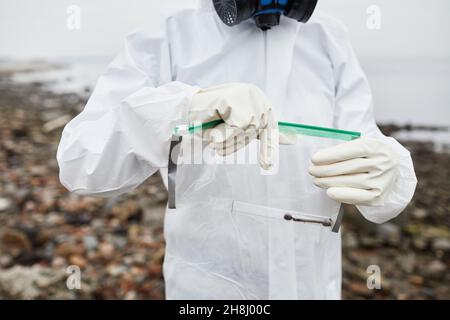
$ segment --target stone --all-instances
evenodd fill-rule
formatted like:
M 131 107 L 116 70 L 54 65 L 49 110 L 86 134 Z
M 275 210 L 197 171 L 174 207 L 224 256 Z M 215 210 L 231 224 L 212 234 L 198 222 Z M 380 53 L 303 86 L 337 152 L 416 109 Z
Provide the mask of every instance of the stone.
M 59 286 L 60 292 L 57 296 L 69 298 L 67 295 L 70 291 L 65 288 L 65 274 L 64 270 L 59 271 L 45 268 L 36 265 L 32 267 L 15 266 L 7 270 L 3 270 L 0 273 L 0 296 L 4 299 L 23 299 L 27 300 L 36 299 L 50 299 L 54 293 L 55 288 Z
M 0 268 L 9 268 L 13 263 L 13 258 L 9 255 L 1 255 L 0 258 Z
M 358 239 L 354 233 L 350 232 L 345 232 L 343 233 L 342 244 L 343 248 L 354 249 L 352 248 L 357 248 L 359 244 Z
M 83 238 L 84 246 L 85 246 L 87 250 L 93 250 L 97 248 L 98 246 L 98 242 L 97 237 L 96 237 L 92 235 L 87 235 Z
M 413 238 L 412 241 L 414 247 L 419 250 L 423 250 L 427 248 L 428 244 L 427 238 L 426 240 L 425 238 L 418 236 L 417 236 Z
M 116 277 L 126 272 L 127 270 L 127 268 L 125 266 L 121 265 L 111 264 L 106 268 L 109 275 Z
M 70 115 L 64 115 L 54 119 L 53 119 L 49 121 L 43 125 L 43 131 L 46 133 L 48 133 L 60 128 L 61 128 L 67 124 L 72 118 L 72 116 Z
M 426 209 L 420 208 L 414 208 L 416 209 L 412 210 L 412 213 L 411 213 L 413 217 L 419 220 L 421 220 L 425 219 L 428 215 L 428 211 Z
M 411 275 L 410 277 L 409 275 L 408 281 L 412 284 L 419 286 L 422 286 L 424 282 L 424 280 L 422 276 L 416 275 Z
M 143 265 L 145 264 L 147 260 L 146 256 L 142 253 L 136 253 L 132 255 L 133 263 L 139 265 Z
M 57 257 L 54 257 L 51 264 L 53 268 L 57 269 L 61 269 L 65 267 L 67 264 L 67 262 L 65 258 L 59 256 L 55 256 Z
M 437 238 L 433 240 L 432 244 L 432 248 L 435 250 L 450 251 L 450 239 L 444 238 Z
M 366 284 L 367 283 L 353 282 L 350 285 L 350 289 L 356 294 L 364 297 L 367 298 L 372 296 L 372 290 L 369 290 Z
M 64 216 L 66 223 L 73 225 L 80 226 L 89 224 L 91 220 L 91 217 L 86 213 L 66 213 Z
M 162 267 L 160 263 L 154 264 L 156 263 L 153 263 L 149 265 L 147 269 L 148 275 L 153 278 L 160 277 L 162 276 Z
M 359 237 L 359 240 L 362 247 L 371 248 L 378 247 L 382 245 L 382 239 L 377 237 L 363 235 Z
M 51 212 L 49 213 L 48 213 L 45 219 L 45 223 L 51 226 L 58 225 L 60 225 L 64 223 L 64 218 L 62 214 L 55 212 Z
M 76 247 L 78 246 L 65 242 L 67 243 L 62 243 L 56 247 L 54 253 L 56 256 L 60 256 L 66 258 L 70 257 L 71 255 L 78 254 L 80 251 L 80 249 Z
M 397 258 L 398 263 L 403 271 L 406 273 L 410 273 L 414 271 L 414 269 L 416 266 L 416 256 L 413 252 L 411 253 L 398 255 Z
M 377 233 L 380 238 L 385 241 L 390 243 L 391 244 L 397 244 L 400 242 L 401 234 L 399 226 L 393 223 L 388 222 L 377 226 Z
M 75 255 L 71 255 L 69 258 L 69 262 L 72 266 L 73 265 L 77 266 L 82 269 L 86 267 L 87 266 L 87 262 L 85 258 L 83 256 L 76 254 Z
M 109 243 L 105 242 L 102 242 L 99 247 L 99 251 L 101 256 L 106 259 L 110 259 L 113 258 L 115 251 L 115 249 L 113 245 Z
M 0 212 L 2 212 L 6 211 L 10 209 L 12 204 L 10 200 L 6 198 L 0 198 Z
M 32 245 L 26 234 L 19 230 L 10 228 L 5 228 L 0 233 L 0 248 L 7 252 L 12 252 L 16 255 L 22 252 L 31 252 Z
M 435 277 L 439 277 L 445 273 L 447 269 L 447 268 L 446 264 L 445 264 L 439 260 L 433 260 L 432 262 L 427 265 L 426 269 L 429 276 Z

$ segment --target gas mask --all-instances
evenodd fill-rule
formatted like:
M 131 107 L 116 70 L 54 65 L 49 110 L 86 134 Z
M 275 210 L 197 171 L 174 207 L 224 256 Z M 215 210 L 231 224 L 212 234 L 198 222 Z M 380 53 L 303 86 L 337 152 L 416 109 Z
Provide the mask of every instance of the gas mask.
M 283 15 L 301 22 L 306 23 L 313 13 L 318 0 L 212 0 L 216 11 L 221 20 L 228 26 L 234 26 L 248 19 L 253 18 L 257 26 L 265 31 L 279 24 L 281 15 Z

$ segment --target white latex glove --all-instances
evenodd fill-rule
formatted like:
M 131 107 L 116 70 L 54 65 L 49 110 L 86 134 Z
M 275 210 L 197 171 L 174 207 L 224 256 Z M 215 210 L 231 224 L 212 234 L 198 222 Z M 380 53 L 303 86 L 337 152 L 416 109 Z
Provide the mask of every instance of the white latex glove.
M 212 147 L 217 150 L 219 154 L 226 155 L 235 152 L 257 138 L 260 140 L 259 152 L 259 161 L 262 168 L 269 169 L 272 167 L 274 159 L 274 153 L 278 148 L 278 123 L 268 99 L 264 93 L 257 87 L 251 84 L 235 83 L 237 84 L 226 84 L 201 90 L 193 97 L 189 112 L 189 122 L 192 124 L 204 123 L 219 119 L 223 119 L 225 123 L 219 125 L 212 129 L 207 129 L 203 134 L 203 138 L 210 142 Z
M 327 189 L 327 195 L 337 201 L 344 203 L 359 205 L 380 206 L 384 205 L 385 198 L 397 175 L 397 157 L 395 153 L 381 141 L 369 138 L 361 138 L 355 140 L 331 147 L 317 152 L 312 158 L 313 165 L 310 167 L 309 172 L 315 178 L 314 183 L 319 187 Z

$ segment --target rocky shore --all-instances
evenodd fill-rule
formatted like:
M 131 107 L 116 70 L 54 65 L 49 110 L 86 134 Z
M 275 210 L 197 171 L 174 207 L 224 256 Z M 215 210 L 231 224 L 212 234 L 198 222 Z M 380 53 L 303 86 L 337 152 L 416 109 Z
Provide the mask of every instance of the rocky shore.
M 53 94 L 40 83 L 18 84 L 10 80 L 11 72 L 0 75 L 0 299 L 164 299 L 164 292 L 161 265 L 164 256 L 163 219 L 167 196 L 159 176 L 155 176 L 129 194 L 108 200 L 76 196 L 68 193 L 59 183 L 55 154 L 63 126 L 84 107 L 85 100 L 76 94 Z M 384 225 L 374 225 L 364 221 L 353 207 L 346 207 L 343 231 L 343 299 L 450 299 L 450 168 L 450 154 L 436 153 L 431 143 L 406 141 L 406 145 L 413 155 L 419 182 L 414 200 L 400 217 Z M 81 290 L 69 290 L 66 285 L 68 265 L 79 265 L 82 273 Z M 368 290 L 366 283 L 370 264 L 381 268 L 382 280 L 380 290 Z M 382 126 L 385 133 L 390 134 L 413 127 Z

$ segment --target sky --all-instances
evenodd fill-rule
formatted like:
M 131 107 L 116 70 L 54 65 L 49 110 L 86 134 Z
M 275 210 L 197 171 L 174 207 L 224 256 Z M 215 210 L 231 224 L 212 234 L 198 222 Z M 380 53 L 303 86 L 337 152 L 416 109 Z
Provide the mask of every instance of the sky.
M 0 0 L 0 57 L 17 57 L 94 56 L 112 56 L 120 50 L 124 36 L 138 27 L 145 26 L 155 28 L 159 25 L 164 14 L 181 7 L 196 7 L 196 0 L 69 0 Z M 349 28 L 356 51 L 362 58 L 377 59 L 432 58 L 441 59 L 450 57 L 450 41 L 448 41 L 450 30 L 450 0 L 319 0 L 318 10 L 326 12 L 343 21 Z M 377 5 L 381 10 L 381 30 L 369 30 L 366 25 L 368 17 L 366 10 L 370 5 Z M 69 30 L 66 25 L 68 17 L 67 9 L 71 4 L 81 8 L 81 30 Z

